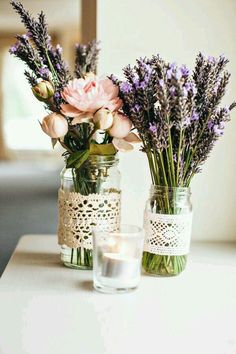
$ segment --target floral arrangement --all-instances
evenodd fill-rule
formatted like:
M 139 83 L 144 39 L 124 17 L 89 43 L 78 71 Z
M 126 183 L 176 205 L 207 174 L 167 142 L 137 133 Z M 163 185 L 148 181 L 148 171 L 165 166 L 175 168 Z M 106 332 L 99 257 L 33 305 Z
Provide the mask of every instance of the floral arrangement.
M 58 141 L 65 149 L 65 155 L 68 168 L 73 167 L 78 168 L 92 155 L 114 155 L 119 150 L 125 151 L 133 148 L 130 143 L 140 141 L 135 134 L 130 132 L 132 124 L 128 117 L 121 113 L 122 101 L 118 96 L 118 89 L 109 78 L 99 78 L 95 74 L 99 51 L 99 43 L 93 41 L 85 45 L 77 44 L 75 50 L 75 77 L 73 78 L 62 56 L 62 49 L 60 45 L 53 46 L 51 37 L 48 33 L 48 28 L 43 11 L 39 14 L 37 19 L 33 18 L 20 2 L 11 1 L 11 4 L 20 17 L 27 30 L 26 34 L 16 36 L 18 42 L 10 48 L 10 53 L 24 62 L 30 68 L 24 72 L 36 98 L 44 103 L 49 114 L 40 122 L 43 131 L 52 138 L 53 147 Z
M 10 53 L 24 62 L 28 68 L 24 73 L 36 98 L 44 104 L 48 114 L 40 123 L 42 129 L 52 140 L 53 148 L 58 141 L 65 150 L 63 154 L 67 163 L 61 174 L 61 189 L 59 195 L 59 220 L 58 233 L 65 243 L 66 248 L 62 248 L 62 260 L 65 265 L 74 268 L 91 269 L 93 262 L 92 250 L 86 247 L 86 240 L 92 239 L 91 228 L 95 219 L 84 218 L 83 229 L 87 232 L 85 241 L 85 235 L 77 232 L 78 226 L 76 217 L 72 218 L 67 194 L 75 192 L 80 200 L 84 200 L 81 196 L 87 196 L 86 203 L 91 203 L 90 195 L 98 194 L 102 199 L 101 194 L 116 194 L 116 209 L 120 207 L 120 190 L 109 184 L 117 161 L 114 157 L 118 151 L 127 151 L 133 149 L 132 143 L 141 141 L 137 135 L 131 132 L 132 126 L 130 119 L 121 112 L 122 100 L 118 97 L 119 89 L 108 77 L 99 78 L 96 74 L 96 68 L 100 49 L 98 42 L 93 41 L 85 45 L 77 44 L 75 48 L 75 60 L 74 77 L 70 72 L 62 56 L 62 48 L 58 43 L 54 48 L 43 11 L 39 14 L 37 19 L 33 18 L 20 2 L 11 1 L 11 5 L 19 15 L 27 31 L 26 34 L 16 36 L 18 42 L 10 48 Z M 74 240 L 78 240 L 73 249 L 64 237 L 68 234 Z M 102 213 L 104 202 L 100 202 L 99 209 L 93 208 L 93 212 Z M 114 213 L 113 224 L 118 223 L 120 212 Z M 85 204 L 78 202 L 77 213 L 82 214 L 81 210 Z
M 169 188 L 181 187 L 188 188 L 195 174 L 201 171 L 201 167 L 209 155 L 217 140 L 223 135 L 226 122 L 230 120 L 230 111 L 236 106 L 235 102 L 227 107 L 219 107 L 231 75 L 225 69 L 228 60 L 222 55 L 218 58 L 206 57 L 200 52 L 196 59 L 196 65 L 192 73 L 185 65 L 179 67 L 174 63 L 167 63 L 157 55 L 150 58 L 139 59 L 134 67 L 128 66 L 124 69 L 125 80 L 121 81 L 113 76 L 110 77 L 119 88 L 119 96 L 123 102 L 123 112 L 132 122 L 138 132 L 143 144 L 142 150 L 147 154 L 153 186 L 166 186 L 166 198 L 160 202 L 156 196 L 153 201 L 153 210 L 158 204 L 159 212 L 165 214 L 174 214 L 182 211 L 176 211 L 168 198 L 168 192 Z M 144 252 L 143 262 L 146 269 L 159 271 L 163 269 L 173 268 L 176 275 L 184 265 L 185 256 L 162 256 Z

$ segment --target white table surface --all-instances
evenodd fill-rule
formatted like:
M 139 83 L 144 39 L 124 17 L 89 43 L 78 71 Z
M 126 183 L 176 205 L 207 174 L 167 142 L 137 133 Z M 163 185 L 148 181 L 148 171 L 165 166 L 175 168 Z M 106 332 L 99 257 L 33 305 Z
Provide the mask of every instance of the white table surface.
M 92 272 L 67 269 L 60 264 L 59 249 L 53 236 L 33 236 L 27 235 L 21 239 L 0 281 L 0 354 L 7 354 L 155 354 L 236 354 L 236 244 L 228 243 L 205 243 L 193 244 L 187 270 L 177 277 L 165 278 L 143 276 L 138 290 L 130 294 L 108 295 L 95 292 L 92 287 Z

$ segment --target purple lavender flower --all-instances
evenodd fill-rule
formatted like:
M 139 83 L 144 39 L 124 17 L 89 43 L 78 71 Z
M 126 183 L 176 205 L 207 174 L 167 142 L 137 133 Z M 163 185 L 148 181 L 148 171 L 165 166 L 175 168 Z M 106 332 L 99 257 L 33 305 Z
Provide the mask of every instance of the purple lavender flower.
M 159 85 L 162 89 L 164 86 L 164 81 L 165 80 L 161 79 L 159 81 Z
M 143 63 L 142 65 L 147 74 L 151 75 L 150 74 L 152 73 L 152 69 L 151 65 L 144 62 Z
M 44 67 L 46 68 L 40 68 L 39 71 L 41 75 L 45 75 L 49 74 L 49 72 L 48 68 Z
M 182 74 L 183 77 L 188 77 L 190 73 L 190 70 L 184 65 L 183 64 L 180 68 L 180 70 Z
M 224 131 L 224 123 L 222 122 L 219 123 L 221 124 L 217 124 L 213 126 L 213 132 L 214 132 L 216 136 L 222 136 L 224 132 L 223 129 Z
M 185 88 L 188 92 L 193 91 L 194 87 L 194 84 L 191 82 L 186 82 L 184 86 Z
M 56 46 L 56 50 L 57 50 L 59 54 L 62 54 L 63 50 L 61 46 L 59 45 L 61 44 L 57 44 Z
M 175 75 L 176 80 L 178 80 L 182 78 L 182 73 L 181 69 L 177 69 Z
M 55 92 L 54 97 L 54 98 L 59 99 L 57 98 L 61 98 L 61 96 L 60 92 Z
M 189 116 L 185 118 L 184 123 L 183 122 L 184 127 L 188 127 L 191 123 L 191 116 L 190 118 Z
M 183 86 L 182 91 L 182 96 L 186 98 L 187 98 L 188 94 L 188 91 L 185 86 L 184 88 Z
M 173 72 L 172 69 L 168 69 L 166 73 L 167 79 L 171 79 L 172 77 Z
M 143 82 L 140 82 L 139 87 L 140 88 L 144 90 L 146 88 L 147 84 L 145 81 L 141 81 Z
M 227 116 L 230 112 L 230 110 L 226 105 L 223 109 L 224 112 Z
M 10 47 L 9 52 L 11 54 L 16 54 L 20 45 L 20 44 L 21 43 L 17 42 L 15 44 Z
M 211 119 L 208 123 L 208 129 L 211 130 L 212 130 L 212 129 L 214 125 L 213 121 Z
M 170 69 L 176 69 L 177 65 L 174 61 L 173 63 L 170 64 Z
M 176 88 L 173 86 L 171 86 L 169 90 L 171 96 L 174 97 L 176 93 Z
M 58 70 L 61 70 L 61 65 L 58 63 L 57 62 L 56 67 Z
M 153 134 L 155 135 L 157 132 L 157 128 L 155 124 L 150 124 L 149 127 L 149 131 Z
M 133 84 L 136 89 L 138 89 L 140 84 L 139 78 L 137 74 L 133 79 Z
M 218 78 L 215 83 L 215 86 L 213 88 L 213 93 L 216 94 L 217 94 L 218 89 L 220 84 L 220 78 Z
M 199 119 L 199 114 L 194 111 L 192 114 L 191 119 L 191 121 L 198 121 Z
M 49 69 L 47 67 L 43 67 L 39 69 L 39 72 L 41 76 L 49 76 Z
M 139 104 L 136 104 L 131 108 L 132 112 L 138 114 L 136 113 L 140 113 L 141 107 Z
M 212 64 L 215 64 L 217 61 L 217 59 L 212 56 L 208 56 L 207 61 Z

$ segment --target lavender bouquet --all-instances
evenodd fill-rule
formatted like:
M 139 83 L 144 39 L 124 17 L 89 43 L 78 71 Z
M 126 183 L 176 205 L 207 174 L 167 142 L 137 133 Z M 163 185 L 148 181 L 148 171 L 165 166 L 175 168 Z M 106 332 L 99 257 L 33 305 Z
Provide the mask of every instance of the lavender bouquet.
M 220 103 L 225 93 L 230 76 L 229 72 L 224 69 L 228 61 L 223 55 L 218 58 L 206 57 L 200 52 L 196 59 L 196 64 L 192 73 L 185 65 L 179 67 L 174 63 L 166 63 L 158 55 L 151 58 L 139 59 L 134 67 L 128 66 L 123 70 L 126 81 L 121 81 L 112 76 L 113 82 L 119 86 L 119 95 L 123 102 L 123 111 L 130 119 L 138 132 L 143 144 L 142 150 L 147 154 L 153 187 L 161 186 L 164 194 L 153 193 L 151 203 L 151 210 L 163 214 L 177 214 L 183 212 L 173 201 L 173 196 L 188 188 L 195 174 L 200 172 L 203 164 L 208 157 L 217 140 L 223 135 L 226 122 L 230 120 L 230 112 L 236 104 L 232 103 L 229 107 L 219 107 Z M 179 255 L 157 254 L 149 252 L 144 252 L 143 259 L 143 266 L 146 271 L 153 274 L 176 275 L 184 269 L 186 261 L 186 254 Z

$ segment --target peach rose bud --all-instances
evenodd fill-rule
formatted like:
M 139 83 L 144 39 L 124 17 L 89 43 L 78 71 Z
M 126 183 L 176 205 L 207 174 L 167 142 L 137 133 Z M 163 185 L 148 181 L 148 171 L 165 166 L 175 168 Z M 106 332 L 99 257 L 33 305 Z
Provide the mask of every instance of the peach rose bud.
M 33 87 L 32 86 L 32 91 L 35 97 L 40 101 L 46 101 L 50 99 L 54 94 L 54 89 L 52 85 L 49 81 L 43 80 Z
M 41 124 L 41 127 L 44 132 L 52 138 L 59 138 L 65 136 L 68 131 L 68 124 L 66 118 L 60 114 L 56 113 L 52 113 L 44 118 Z
M 119 113 L 115 113 L 114 115 L 113 113 L 113 123 L 112 127 L 108 130 L 109 135 L 115 138 L 125 138 L 129 133 L 131 129 L 132 125 L 132 123 L 128 117 L 123 114 Z
M 111 112 L 107 109 L 100 109 L 94 114 L 93 119 L 96 129 L 107 130 L 112 127 L 113 121 L 113 116 Z

